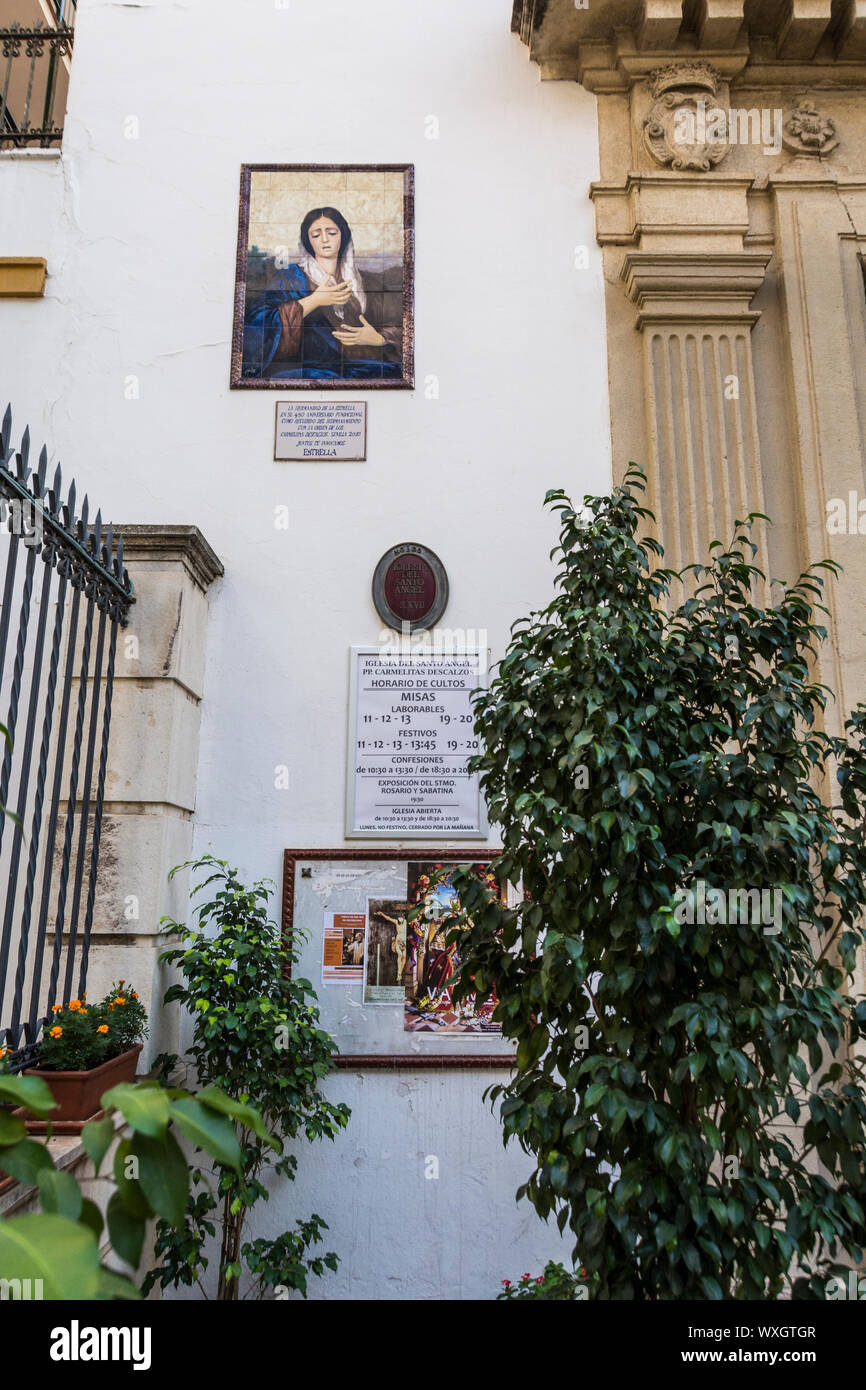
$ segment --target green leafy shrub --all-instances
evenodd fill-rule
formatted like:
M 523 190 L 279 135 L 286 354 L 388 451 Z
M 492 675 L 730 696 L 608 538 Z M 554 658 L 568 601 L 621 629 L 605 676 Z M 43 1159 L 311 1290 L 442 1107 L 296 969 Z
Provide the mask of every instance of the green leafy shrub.
M 311 983 L 288 975 L 298 956 L 268 916 L 267 905 L 273 885 L 265 880 L 246 888 L 226 862 L 207 856 L 186 867 L 209 874 L 192 892 L 193 898 L 214 882 L 220 886 L 215 895 L 197 908 L 198 926 L 192 927 L 168 921 L 163 931 L 181 938 L 184 945 L 164 951 L 162 959 L 178 966 L 184 981 L 169 988 L 164 1000 L 182 1002 L 194 1021 L 190 1057 L 200 1082 L 214 1085 L 260 1112 L 269 1128 L 284 1139 L 334 1137 L 350 1118 L 347 1106 L 330 1104 L 319 1091 L 320 1082 L 333 1068 L 334 1041 L 320 1027 Z M 248 1211 L 269 1196 L 263 1181 L 266 1172 L 293 1179 L 298 1160 L 281 1149 L 276 1155 L 256 1132 L 237 1124 L 242 1160 L 239 1172 L 229 1165 L 216 1163 L 217 1193 L 207 1190 L 207 1176 L 197 1168 L 192 1175 L 193 1188 L 182 1230 L 163 1223 L 157 1229 L 157 1268 L 149 1274 L 145 1288 L 196 1284 L 207 1294 L 203 1279 L 208 1266 L 205 1244 L 219 1233 L 220 1247 L 216 1297 L 235 1300 L 245 1264 L 259 1294 L 276 1286 L 305 1292 L 307 1276 L 336 1266 L 337 1255 L 309 1256 L 326 1225 L 316 1214 L 272 1240 L 243 1241 Z M 177 1058 L 166 1058 L 168 1068 Z
M 634 468 L 610 497 L 587 498 L 580 516 L 561 491 L 547 496 L 562 520 L 555 597 L 545 610 L 517 623 L 491 688 L 477 696 L 475 728 L 485 745 L 475 764 L 505 848 L 496 875 L 524 888 L 525 900 L 510 910 L 466 873 L 458 879 L 463 914 L 455 932 L 463 964 L 456 994 L 495 995 L 504 1036 L 517 1042 L 516 1069 L 508 1084 L 493 1086 L 505 1132 L 534 1157 L 535 1167 L 520 1194 L 572 1235 L 602 1299 L 823 1297 L 828 1279 L 862 1260 L 866 1239 L 866 1092 L 862 1059 L 866 1001 L 850 992 L 866 902 L 866 709 L 858 706 L 839 737 L 821 727 L 829 692 L 810 677 L 810 662 L 826 631 L 815 619 L 824 587 L 818 566 L 762 601 L 748 522 L 738 524 L 729 548 L 714 544 L 710 561 L 683 573 L 695 592 L 677 600 L 678 575 L 654 566 L 659 544 L 637 533 L 653 517 L 638 502 L 642 476 Z
M 127 1051 L 146 1036 L 146 1012 L 135 991 L 123 988 L 126 983 L 122 980 L 111 988 L 102 1001 L 90 1006 L 84 997 L 53 1007 L 40 1044 L 37 1068 L 48 1071 L 89 1070 Z
M 534 1277 L 529 1273 L 524 1273 L 518 1282 L 502 1279 L 502 1290 L 497 1296 L 497 1301 L 533 1300 L 554 1301 L 585 1301 L 588 1297 L 587 1271 L 583 1266 L 569 1271 L 560 1263 L 549 1260 L 541 1276 Z

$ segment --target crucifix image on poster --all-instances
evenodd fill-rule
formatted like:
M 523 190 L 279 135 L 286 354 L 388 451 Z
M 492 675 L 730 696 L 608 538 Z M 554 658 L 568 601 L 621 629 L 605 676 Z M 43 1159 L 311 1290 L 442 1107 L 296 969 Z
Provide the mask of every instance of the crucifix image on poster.
M 364 999 L 365 1004 L 403 1004 L 405 996 L 404 979 L 406 965 L 409 904 L 405 901 L 369 898 L 367 904 L 367 937 L 365 945 L 366 973 Z

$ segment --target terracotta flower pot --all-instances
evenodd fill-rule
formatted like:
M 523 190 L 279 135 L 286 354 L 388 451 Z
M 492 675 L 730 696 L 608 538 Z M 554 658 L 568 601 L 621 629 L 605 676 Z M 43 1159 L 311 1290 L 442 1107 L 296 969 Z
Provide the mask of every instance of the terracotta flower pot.
M 34 1068 L 25 1070 L 25 1074 L 40 1077 L 48 1084 L 58 1105 L 57 1109 L 51 1112 L 50 1125 L 53 1134 L 78 1134 L 87 1122 L 101 1115 L 100 1099 L 103 1093 L 121 1082 L 132 1082 L 135 1078 L 138 1058 L 143 1046 L 140 1042 L 127 1051 L 89 1070 L 69 1071 L 51 1071 Z M 48 1128 L 48 1120 L 28 1117 L 24 1121 L 29 1132 L 46 1133 Z

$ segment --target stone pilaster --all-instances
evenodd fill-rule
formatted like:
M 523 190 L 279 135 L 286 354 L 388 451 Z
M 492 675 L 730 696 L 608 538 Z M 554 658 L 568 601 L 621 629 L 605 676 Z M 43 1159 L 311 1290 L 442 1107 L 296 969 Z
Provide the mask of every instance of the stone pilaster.
M 769 253 L 746 251 L 710 254 L 637 250 L 624 256 L 621 274 L 630 298 L 637 308 L 636 325 L 642 332 L 647 430 L 651 453 L 650 497 L 667 563 L 677 568 L 708 555 L 711 541 L 730 542 L 736 520 L 764 508 L 751 330 L 758 317 L 751 303 L 763 280 Z M 763 525 L 758 523 L 756 539 L 763 544 Z
M 866 180 L 845 180 L 814 158 L 800 161 L 770 178 L 780 276 L 780 297 L 785 327 L 785 363 L 796 494 L 804 562 L 810 564 L 829 558 L 842 565 L 842 576 L 828 583 L 827 598 L 836 639 L 822 654 L 821 679 L 832 688 L 837 698 L 828 709 L 827 725 L 840 734 L 846 713 L 866 695 L 866 619 L 862 596 L 866 587 L 866 514 L 866 463 L 863 448 L 866 425 L 863 390 L 866 361 L 866 319 L 861 256 L 866 250 Z M 834 504 L 844 504 L 847 524 L 841 531 L 833 523 Z
M 124 558 L 137 596 L 128 627 L 119 635 L 99 872 L 88 978 L 88 996 L 94 1000 L 118 977 L 131 981 L 148 1008 L 152 1026 L 144 1059 L 177 1049 L 175 1012 L 160 1008 L 165 982 L 157 958 L 165 943 L 158 938 L 161 916 L 186 919 L 188 876 L 182 873 L 169 883 L 169 870 L 190 858 L 196 793 L 201 699 L 203 693 L 208 613 L 208 588 L 223 572 L 222 565 L 195 525 L 118 525 L 124 540 Z

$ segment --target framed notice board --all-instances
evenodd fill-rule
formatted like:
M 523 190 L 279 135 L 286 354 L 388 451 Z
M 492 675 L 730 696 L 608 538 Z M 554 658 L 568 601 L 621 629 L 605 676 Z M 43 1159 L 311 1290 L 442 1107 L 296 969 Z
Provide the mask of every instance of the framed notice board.
M 338 1043 L 340 1067 L 452 1067 L 511 1068 L 516 1047 L 502 1038 L 499 1025 L 492 1019 L 493 1001 L 477 1008 L 473 1000 L 457 1003 L 450 996 L 459 960 L 442 927 L 455 899 L 448 870 L 468 863 L 495 888 L 489 865 L 500 851 L 441 848 L 293 849 L 284 851 L 283 934 L 299 953 L 298 974 L 312 982 L 318 996 L 321 1024 Z M 421 904 L 421 918 L 409 922 L 410 911 Z

